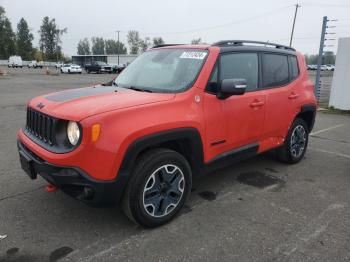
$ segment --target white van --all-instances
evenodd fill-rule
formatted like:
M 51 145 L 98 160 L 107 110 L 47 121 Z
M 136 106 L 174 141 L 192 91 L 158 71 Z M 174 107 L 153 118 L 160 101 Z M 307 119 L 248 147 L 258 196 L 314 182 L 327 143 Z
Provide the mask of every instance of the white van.
M 11 67 L 15 68 L 14 67 L 18 68 L 17 67 L 23 68 L 21 67 L 23 67 L 22 58 L 19 56 L 10 56 L 8 61 L 8 65 L 9 69 Z

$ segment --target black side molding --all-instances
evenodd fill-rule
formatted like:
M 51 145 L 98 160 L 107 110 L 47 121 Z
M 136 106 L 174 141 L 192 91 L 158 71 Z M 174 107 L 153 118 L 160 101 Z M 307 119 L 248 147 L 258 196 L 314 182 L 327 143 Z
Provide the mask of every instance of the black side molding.
M 314 124 L 316 115 L 316 111 L 317 111 L 316 105 L 312 104 L 306 104 L 301 107 L 301 114 L 306 114 L 308 120 L 308 124 L 309 131 L 310 133 L 313 128 Z
M 203 147 L 201 138 L 199 133 L 197 129 L 193 128 L 179 128 L 160 132 L 155 134 L 148 135 L 140 138 L 133 142 L 128 148 L 125 154 L 118 176 L 128 176 L 133 166 L 138 155 L 144 150 L 155 146 L 160 144 L 169 142 L 186 141 L 186 145 L 187 149 L 191 152 L 189 155 L 190 159 L 189 161 L 192 168 L 193 173 L 197 173 L 203 164 Z
M 217 169 L 232 165 L 239 162 L 255 156 L 258 154 L 259 144 L 257 143 L 252 143 L 223 153 L 219 155 L 210 161 L 208 164 L 204 165 L 204 173 L 207 173 Z
M 126 152 L 120 169 L 117 177 L 127 181 L 129 178 L 136 160 L 140 153 L 145 150 L 160 146 L 167 146 L 173 142 L 181 144 L 185 153 L 184 154 L 190 164 L 194 178 L 198 176 L 203 175 L 217 169 L 234 164 L 241 161 L 257 155 L 259 144 L 255 143 L 249 144 L 221 154 L 214 158 L 208 163 L 204 163 L 203 147 L 200 135 L 197 129 L 193 128 L 180 128 L 178 129 L 168 130 L 140 138 L 133 142 L 128 148 Z

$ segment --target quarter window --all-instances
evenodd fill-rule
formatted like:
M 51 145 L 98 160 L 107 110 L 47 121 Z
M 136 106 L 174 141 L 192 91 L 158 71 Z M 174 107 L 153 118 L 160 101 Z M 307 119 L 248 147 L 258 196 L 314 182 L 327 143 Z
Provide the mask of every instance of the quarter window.
M 297 59 L 295 56 L 290 56 L 291 73 L 291 79 L 293 79 L 293 80 L 297 78 L 299 74 L 299 71 Z
M 255 53 L 233 53 L 229 54 L 225 54 L 221 56 L 220 63 L 220 80 L 237 78 L 238 79 L 245 79 L 247 82 L 247 91 L 257 90 L 258 84 L 258 55 Z
M 289 77 L 288 58 L 286 55 L 272 54 L 263 54 L 263 61 L 262 65 L 263 73 L 263 87 L 269 87 L 280 86 L 285 84 L 289 82 Z

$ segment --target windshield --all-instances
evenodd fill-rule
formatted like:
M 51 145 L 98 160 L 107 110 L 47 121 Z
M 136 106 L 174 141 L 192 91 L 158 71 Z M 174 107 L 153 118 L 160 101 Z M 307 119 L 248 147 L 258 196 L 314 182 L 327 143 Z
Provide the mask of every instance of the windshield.
M 207 55 L 207 51 L 203 50 L 173 49 L 162 49 L 160 50 L 153 50 L 145 52 L 132 62 L 118 77 L 115 81 L 115 84 L 122 87 L 131 88 L 138 88 L 146 91 L 171 93 L 184 90 L 193 84 L 204 62 Z

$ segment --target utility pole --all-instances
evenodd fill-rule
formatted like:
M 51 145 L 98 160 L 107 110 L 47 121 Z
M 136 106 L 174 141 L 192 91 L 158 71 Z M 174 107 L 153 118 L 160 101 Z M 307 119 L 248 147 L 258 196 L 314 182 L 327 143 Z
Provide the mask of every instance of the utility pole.
M 327 25 L 327 20 L 328 22 L 327 16 L 324 16 L 323 19 L 321 35 L 319 50 L 317 68 L 316 80 L 315 85 L 315 93 L 318 100 L 319 100 L 320 96 L 320 82 L 321 66 L 323 63 L 323 53 L 325 38 L 326 31 Z
M 297 5 L 296 3 L 295 8 L 296 6 L 295 11 L 293 23 L 291 34 L 289 47 L 290 46 L 292 46 L 292 43 L 294 31 L 296 19 L 299 6 L 300 7 L 302 6 L 298 4 Z
M 120 45 L 119 38 L 119 33 L 122 31 L 118 30 L 116 31 L 118 35 L 118 43 L 117 41 L 118 45 L 117 48 L 118 62 L 118 67 L 119 65 L 119 52 L 120 54 L 119 49 Z

